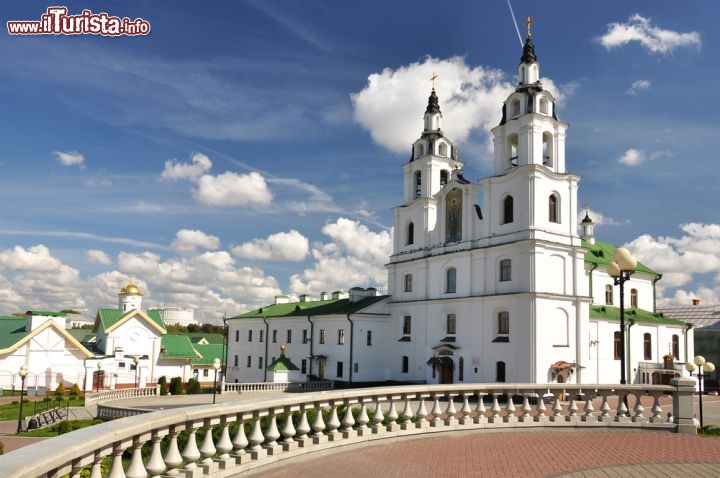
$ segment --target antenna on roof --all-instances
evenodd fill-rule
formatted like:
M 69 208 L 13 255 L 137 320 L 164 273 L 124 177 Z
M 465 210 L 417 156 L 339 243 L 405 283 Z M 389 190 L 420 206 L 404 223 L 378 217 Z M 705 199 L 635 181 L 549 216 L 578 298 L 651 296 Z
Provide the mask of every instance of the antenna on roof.
M 512 17 L 513 23 L 516 29 L 520 44 L 521 48 L 523 46 L 523 42 L 522 37 L 519 30 L 516 19 L 515 18 L 514 12 L 511 5 L 510 0 L 506 0 Z

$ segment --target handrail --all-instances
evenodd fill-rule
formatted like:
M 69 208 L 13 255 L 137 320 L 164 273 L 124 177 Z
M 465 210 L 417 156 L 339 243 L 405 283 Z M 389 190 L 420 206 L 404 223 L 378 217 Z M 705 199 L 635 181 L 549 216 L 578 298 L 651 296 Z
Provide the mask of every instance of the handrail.
M 99 477 L 102 462 L 106 457 L 112 460 L 111 477 L 157 476 L 201 469 L 203 476 L 230 476 L 247 472 L 270 463 L 329 448 L 374 440 L 393 439 L 425 433 L 527 427 L 615 427 L 663 430 L 693 434 L 692 413 L 693 380 L 673 379 L 673 385 L 598 385 L 486 384 L 419 385 L 340 390 L 284 395 L 278 398 L 232 402 L 164 410 L 108 422 L 24 447 L 0 457 L 0 476 L 25 477 L 56 477 L 68 474 L 75 476 L 84 468 L 91 468 L 91 478 Z M 674 423 L 665 423 L 660 404 L 661 397 L 672 397 Z M 178 446 L 178 434 L 187 432 L 187 444 L 181 452 Z M 143 459 L 141 449 L 146 444 L 153 448 L 148 459 Z M 126 451 L 133 457 L 125 469 L 122 458 Z M 201 428 L 206 432 L 200 446 L 196 434 Z M 234 422 L 240 425 L 232 438 L 229 428 Z M 219 439 L 214 441 L 211 429 L 219 427 Z M 568 396 L 568 401 L 557 400 L 556 395 Z M 326 417 L 313 411 L 327 410 Z M 317 416 L 309 423 L 308 412 Z M 616 409 L 609 405 L 617 399 Z M 246 423 L 251 433 L 244 432 Z
M 87 405 L 111 401 L 132 398 L 159 395 L 159 384 L 158 386 L 148 387 L 128 388 L 113 390 L 106 390 L 95 392 L 89 392 L 85 394 L 85 405 Z

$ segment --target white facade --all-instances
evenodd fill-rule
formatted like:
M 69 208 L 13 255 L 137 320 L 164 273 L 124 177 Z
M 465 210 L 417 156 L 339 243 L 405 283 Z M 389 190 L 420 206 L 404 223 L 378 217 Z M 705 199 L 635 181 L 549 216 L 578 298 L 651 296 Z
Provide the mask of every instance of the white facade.
M 199 323 L 194 319 L 194 310 L 192 309 L 177 307 L 165 307 L 157 309 L 166 325 L 171 325 L 186 326 Z
M 306 374 L 343 381 L 366 382 L 389 380 L 408 382 L 446 383 L 450 382 L 619 383 L 621 374 L 619 319 L 620 290 L 606 271 L 616 246 L 595 241 L 591 218 L 577 222 L 579 177 L 566 170 L 565 147 L 567 124 L 557 120 L 554 96 L 543 89 L 533 43 L 528 35 L 518 69 L 518 86 L 504 103 L 501 123 L 492 130 L 494 145 L 494 174 L 474 184 L 465 179 L 454 146 L 441 129 L 442 114 L 434 87 L 429 98 L 420 138 L 413 143 L 411 160 L 403 165 L 403 203 L 393 209 L 394 231 L 393 250 L 387 265 L 389 297 L 373 305 L 374 311 L 350 324 L 340 310 L 323 315 L 324 301 L 296 305 L 296 310 L 271 306 L 228 320 L 231 354 L 241 350 L 250 356 L 250 367 L 231 369 L 228 374 L 233 381 L 256 381 L 265 379 L 258 361 L 268 361 L 267 348 L 244 342 L 248 328 L 307 328 L 310 321 L 311 345 L 287 346 L 290 356 L 311 357 L 314 368 Z M 678 365 L 692 356 L 692 331 L 683 324 L 655 314 L 655 284 L 661 277 L 641 264 L 625 284 L 626 374 L 629 383 L 654 381 L 680 372 Z M 339 330 L 350 331 L 351 348 L 335 341 Z M 363 331 L 372 330 L 372 347 L 363 343 Z M 670 367 L 662 363 L 670 353 Z M 317 369 L 320 358 L 324 368 Z M 308 317 L 299 313 L 306 308 Z

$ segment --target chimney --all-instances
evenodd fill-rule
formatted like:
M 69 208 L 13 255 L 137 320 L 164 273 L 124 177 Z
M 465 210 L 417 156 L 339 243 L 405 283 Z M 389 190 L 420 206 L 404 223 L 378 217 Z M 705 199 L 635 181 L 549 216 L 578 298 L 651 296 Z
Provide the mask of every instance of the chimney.
M 696 298 L 691 300 L 693 301 L 692 302 L 693 306 L 699 306 L 701 302 L 701 300 Z
M 321 301 L 325 301 L 330 299 L 330 295 L 328 294 L 329 293 L 324 291 L 320 293 L 320 299 Z
M 308 301 L 308 296 L 307 294 L 303 294 L 299 296 L 299 302 L 303 303 Z
M 276 296 L 275 297 L 275 304 L 286 304 L 290 302 L 289 297 L 285 295 L 278 295 Z

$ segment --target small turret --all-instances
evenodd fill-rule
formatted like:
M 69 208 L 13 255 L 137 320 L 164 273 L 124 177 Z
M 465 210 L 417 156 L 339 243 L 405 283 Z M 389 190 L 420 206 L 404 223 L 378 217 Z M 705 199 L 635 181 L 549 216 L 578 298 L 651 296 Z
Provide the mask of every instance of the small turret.
M 142 303 L 142 292 L 132 281 L 120 290 L 119 294 L 119 309 L 123 312 L 127 312 L 131 310 L 141 309 Z
M 581 238 L 591 244 L 595 244 L 594 229 L 594 224 L 589 215 L 587 205 L 586 208 L 586 214 L 584 218 L 581 222 Z

